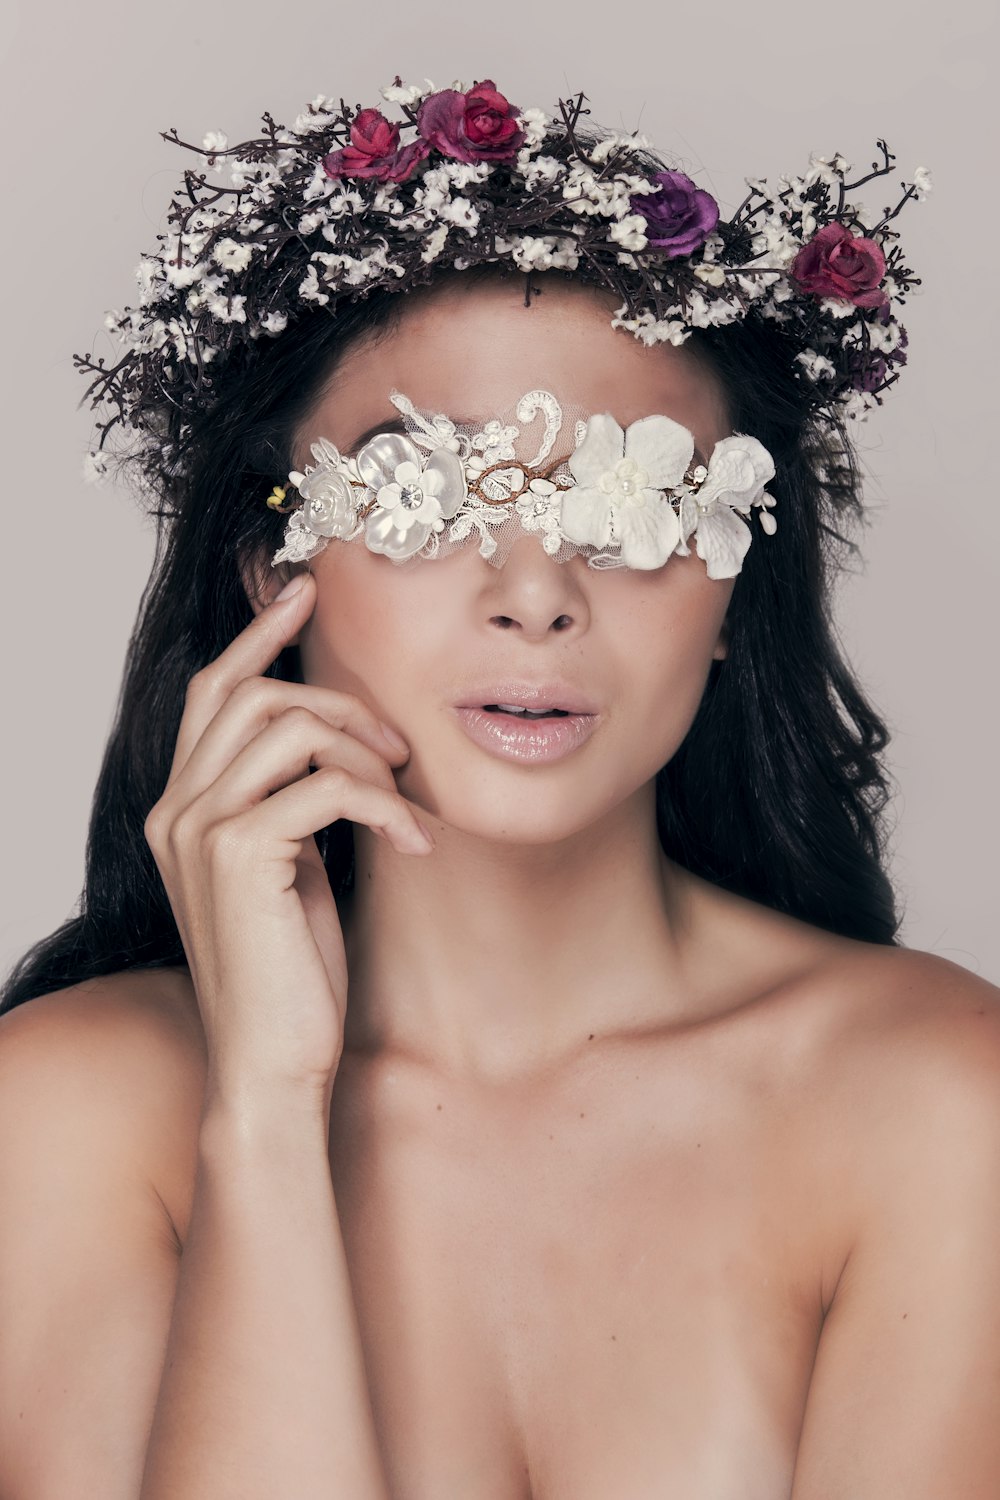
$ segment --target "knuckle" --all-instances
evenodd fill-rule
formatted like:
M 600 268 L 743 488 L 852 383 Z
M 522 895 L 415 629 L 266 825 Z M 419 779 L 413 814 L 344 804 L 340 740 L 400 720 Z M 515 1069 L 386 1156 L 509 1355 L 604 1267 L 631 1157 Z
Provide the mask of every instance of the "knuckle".
M 196 810 L 196 805 L 192 803 L 179 811 L 167 824 L 165 830 L 165 840 L 168 847 L 173 851 L 185 849 L 197 841 L 202 835 L 201 820 Z
M 185 702 L 189 704 L 202 701 L 209 693 L 212 682 L 210 665 L 202 668 L 191 676 L 187 684 L 185 692 Z
M 281 713 L 280 718 L 284 727 L 296 735 L 304 733 L 314 733 L 319 722 L 318 717 L 312 710 L 301 704 L 293 704 L 284 708 Z
M 169 819 L 161 800 L 151 806 L 144 820 L 143 832 L 146 843 L 152 848 L 156 848 L 162 843 Z
M 349 773 L 344 767 L 337 765 L 318 768 L 312 776 L 320 779 L 324 789 L 335 795 L 345 795 L 353 781 Z
M 257 676 L 249 676 L 240 680 L 236 685 L 231 695 L 232 699 L 239 703 L 242 709 L 252 711 L 259 710 L 268 706 L 269 698 L 264 678 Z

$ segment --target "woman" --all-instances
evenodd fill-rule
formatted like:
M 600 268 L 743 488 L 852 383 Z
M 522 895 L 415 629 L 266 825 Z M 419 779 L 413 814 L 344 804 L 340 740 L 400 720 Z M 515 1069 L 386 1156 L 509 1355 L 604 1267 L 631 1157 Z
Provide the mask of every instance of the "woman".
M 188 225 L 169 285 L 213 311 L 186 366 L 146 343 L 103 387 L 151 440 L 138 459 L 162 498 L 165 526 L 95 804 L 84 912 L 10 978 L 1 1030 L 0 1408 L 5 1495 L 553 1498 L 988 1496 L 999 1478 L 996 1237 L 1000 1229 L 997 991 L 952 964 L 901 949 L 880 849 L 884 730 L 831 643 L 825 572 L 857 493 L 833 400 L 876 392 L 899 360 L 900 335 L 878 341 L 885 279 L 864 235 L 826 234 L 844 194 L 811 195 L 797 210 L 797 270 L 760 315 L 745 219 L 720 227 L 690 179 L 663 171 L 645 233 L 625 221 L 605 258 L 526 268 L 524 245 L 406 280 L 439 228 L 494 206 L 495 253 L 504 173 L 538 123 L 493 89 L 387 91 L 417 130 L 407 146 L 376 111 L 321 122 L 327 229 L 352 190 L 373 216 L 449 161 L 458 191 L 417 236 L 382 244 L 370 296 L 349 289 L 358 263 L 302 225 L 254 265 L 231 220 Z M 567 113 L 536 139 L 569 177 L 588 138 Z M 665 286 L 642 282 L 654 312 L 615 306 L 644 274 L 639 238 L 658 244 Z M 264 176 L 249 234 L 290 223 L 281 180 Z M 289 320 L 273 300 L 296 256 L 300 301 L 321 303 Z M 684 278 L 694 331 L 672 340 L 668 304 Z M 292 173 L 312 134 L 271 137 Z M 207 287 L 205 257 L 244 281 Z M 741 317 L 717 312 L 740 275 Z

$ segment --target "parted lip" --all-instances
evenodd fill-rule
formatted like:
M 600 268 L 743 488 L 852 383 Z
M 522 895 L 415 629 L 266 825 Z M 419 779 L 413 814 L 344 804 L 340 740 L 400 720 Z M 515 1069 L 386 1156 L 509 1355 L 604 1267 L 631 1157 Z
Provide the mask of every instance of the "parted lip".
M 563 682 L 555 681 L 532 683 L 523 680 L 509 681 L 480 684 L 463 691 L 455 707 L 460 708 L 483 709 L 488 705 L 504 704 L 540 711 L 558 708 L 569 714 L 592 715 L 598 712 L 595 703 L 579 690 Z

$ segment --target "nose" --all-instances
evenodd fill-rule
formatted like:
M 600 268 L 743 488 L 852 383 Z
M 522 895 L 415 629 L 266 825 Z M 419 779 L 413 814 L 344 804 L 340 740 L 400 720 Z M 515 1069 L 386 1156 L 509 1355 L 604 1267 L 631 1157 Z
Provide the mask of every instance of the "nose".
M 583 560 L 576 557 L 560 564 L 546 554 L 538 537 L 525 535 L 514 541 L 503 564 L 497 568 L 486 562 L 482 598 L 485 616 L 490 626 L 498 630 L 515 631 L 525 640 L 543 640 L 554 634 L 575 635 L 586 630 L 590 616 L 586 595 L 577 574 Z

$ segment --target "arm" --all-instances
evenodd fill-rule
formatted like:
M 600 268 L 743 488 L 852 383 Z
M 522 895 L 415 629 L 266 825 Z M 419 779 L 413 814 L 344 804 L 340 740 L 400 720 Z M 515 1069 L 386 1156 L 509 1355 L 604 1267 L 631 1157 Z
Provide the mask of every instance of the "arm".
M 384 1500 L 387 1491 L 376 1440 L 355 1309 L 329 1171 L 326 1122 L 295 1099 L 275 1096 L 265 1105 L 216 1100 L 209 1105 L 201 1128 L 192 1221 L 182 1260 L 166 1358 L 140 1500 L 179 1500 L 186 1496 L 271 1500 L 286 1493 L 300 1500 Z
M 296 1496 L 296 1500 L 384 1500 L 385 1495 L 320 1119 L 273 1096 L 269 1109 L 208 1109 L 199 1130 L 202 1061 L 177 1024 L 121 985 L 111 994 L 94 985 L 33 1001 L 0 1021 L 0 1490 L 5 1500 L 66 1500 L 73 1495 L 115 1500 Z M 160 1190 L 168 1181 L 189 1183 L 196 1162 L 192 1217 L 183 1257 Z
M 1000 1011 L 995 990 L 968 977 L 960 998 L 879 1056 L 862 1079 L 864 1138 L 854 1137 L 853 1177 L 858 1189 L 855 1240 L 825 1321 L 809 1393 L 793 1489 L 793 1500 L 990 1500 L 1000 1494 Z

